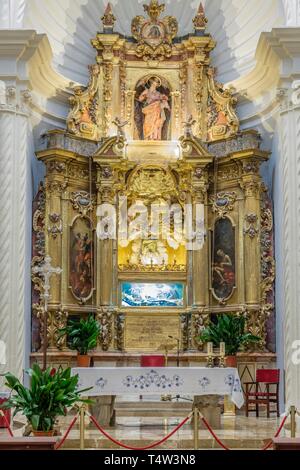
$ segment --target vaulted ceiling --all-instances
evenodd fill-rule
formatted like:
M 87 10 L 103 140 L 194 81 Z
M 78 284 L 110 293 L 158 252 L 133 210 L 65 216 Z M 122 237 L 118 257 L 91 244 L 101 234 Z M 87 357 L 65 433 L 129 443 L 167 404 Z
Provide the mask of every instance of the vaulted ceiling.
M 90 40 L 100 28 L 100 18 L 103 13 L 107 0 L 27 0 L 24 16 L 24 27 L 37 30 L 38 32 L 47 34 L 53 50 L 55 69 L 67 78 L 85 84 L 88 79 L 88 73 L 87 66 L 94 62 L 95 53 L 90 44 Z M 213 54 L 213 64 L 217 67 L 219 80 L 226 83 L 235 79 L 248 72 L 255 65 L 255 51 L 260 34 L 264 31 L 269 31 L 274 27 L 284 25 L 284 16 L 281 0 L 203 0 L 209 22 L 207 29 L 217 41 L 217 46 Z M 139 14 L 144 14 L 143 5 L 149 0 L 110 0 L 113 7 L 114 13 L 118 20 L 115 30 L 126 35 L 130 35 L 130 27 L 132 18 Z M 177 17 L 180 26 L 179 34 L 184 35 L 193 31 L 192 19 L 199 4 L 199 0 L 164 0 L 166 7 L 166 13 Z

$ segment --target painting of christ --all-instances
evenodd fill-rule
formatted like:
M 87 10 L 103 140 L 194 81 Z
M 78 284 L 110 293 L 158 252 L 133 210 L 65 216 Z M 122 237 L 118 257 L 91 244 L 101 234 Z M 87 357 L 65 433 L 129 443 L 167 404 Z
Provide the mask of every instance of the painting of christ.
M 163 86 L 162 81 L 159 77 L 151 77 L 147 82 L 138 86 L 136 95 L 135 108 L 135 121 L 138 137 L 141 140 L 157 141 L 164 140 L 168 140 L 170 118 L 171 114 L 170 91 L 168 88 Z
M 73 295 L 78 299 L 83 300 L 88 300 L 92 294 L 93 278 L 93 250 L 92 229 L 91 222 L 85 218 L 78 218 L 71 229 L 70 246 L 70 284 Z

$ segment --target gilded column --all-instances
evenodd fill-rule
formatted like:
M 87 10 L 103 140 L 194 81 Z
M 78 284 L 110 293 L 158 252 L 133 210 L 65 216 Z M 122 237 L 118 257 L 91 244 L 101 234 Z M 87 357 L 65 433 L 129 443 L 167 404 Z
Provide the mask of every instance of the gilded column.
M 46 233 L 45 246 L 46 253 L 52 258 L 52 266 L 62 267 L 62 239 L 63 229 L 62 206 L 62 198 L 64 193 L 67 188 L 68 184 L 66 177 L 66 163 L 65 163 L 57 157 L 51 157 L 50 155 L 46 161 L 47 174 L 45 188 L 46 186 L 46 216 L 45 220 L 46 225 L 45 230 Z M 62 292 L 61 290 L 62 276 L 53 276 L 51 283 L 51 297 L 49 305 L 51 309 L 60 306 Z
M 98 218 L 97 244 L 98 248 L 97 265 L 97 277 L 99 289 L 97 289 L 97 305 L 102 306 L 112 306 L 113 280 L 113 253 L 115 238 L 115 222 L 113 219 L 116 213 L 113 171 L 110 165 L 98 165 L 97 170 L 97 202 L 98 208 L 97 212 Z M 99 221 L 102 227 L 99 230 Z
M 205 223 L 208 219 L 207 208 L 207 201 L 208 179 L 207 171 L 199 166 L 193 169 L 192 184 L 193 226 L 194 224 L 195 236 L 194 247 L 191 254 L 192 256 L 192 273 L 193 295 L 193 307 L 199 308 L 204 307 L 208 304 L 208 266 L 209 262 L 208 251 L 208 245 L 207 238 L 205 234 Z
M 264 152 L 259 155 L 253 150 L 248 152 L 244 152 L 239 155 L 242 171 L 241 186 L 244 192 L 244 218 L 243 223 L 244 245 L 244 252 L 245 296 L 246 306 L 254 306 L 258 308 L 261 300 L 260 291 L 260 209 L 260 199 L 261 179 L 259 174 L 260 162 L 267 158 L 268 154 Z

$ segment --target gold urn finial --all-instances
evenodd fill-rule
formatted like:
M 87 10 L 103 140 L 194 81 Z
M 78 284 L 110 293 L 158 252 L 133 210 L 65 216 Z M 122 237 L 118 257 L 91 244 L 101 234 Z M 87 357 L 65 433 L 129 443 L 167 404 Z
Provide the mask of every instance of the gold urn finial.
M 152 21 L 156 21 L 160 15 L 164 12 L 165 8 L 165 4 L 161 4 L 161 6 L 158 2 L 158 0 L 151 0 L 149 5 L 144 4 L 144 9 L 147 14 L 148 14 Z
M 198 11 L 193 21 L 196 33 L 198 31 L 204 31 L 208 22 L 208 20 L 205 15 L 205 11 L 202 2 L 201 2 L 199 6 Z
M 103 25 L 104 32 L 105 31 L 113 31 L 114 25 L 116 21 L 116 19 L 113 13 L 111 4 L 108 1 L 103 17 L 101 18 Z

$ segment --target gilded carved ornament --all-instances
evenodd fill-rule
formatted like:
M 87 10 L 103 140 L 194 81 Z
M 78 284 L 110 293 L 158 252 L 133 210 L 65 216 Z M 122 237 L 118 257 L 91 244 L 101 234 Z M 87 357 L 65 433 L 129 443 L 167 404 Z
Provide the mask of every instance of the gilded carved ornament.
M 112 31 L 114 27 L 116 20 L 116 19 L 113 13 L 111 4 L 109 3 L 108 3 L 103 16 L 101 19 L 103 26 L 104 31 L 109 30 L 107 31 Z
M 96 200 L 95 196 L 90 197 L 89 193 L 85 191 L 79 191 L 75 192 L 72 192 L 70 198 L 72 205 L 74 210 L 78 212 L 83 216 L 87 216 L 90 212 L 92 212 L 96 204 Z
M 258 216 L 255 214 L 251 213 L 246 215 L 245 218 L 244 235 L 248 235 L 251 239 L 253 239 L 257 236 L 259 232 L 258 221 Z
M 97 313 L 96 318 L 100 325 L 99 345 L 103 351 L 107 351 L 110 347 L 113 339 L 113 323 L 114 311 L 107 307 L 101 307 L 100 311 Z
M 133 197 L 139 197 L 149 201 L 161 198 L 169 199 L 169 196 L 177 193 L 175 180 L 168 170 L 166 170 L 160 167 L 152 166 L 148 166 L 146 167 L 139 168 L 130 176 L 130 185 L 129 183 L 130 193 Z
M 159 19 L 160 16 L 165 9 L 165 4 L 159 4 L 158 0 L 151 0 L 149 5 L 144 5 L 144 9 L 150 19 L 147 19 L 142 16 L 138 16 L 133 19 L 131 28 L 133 37 L 137 42 L 137 44 L 135 52 L 137 57 L 142 58 L 146 61 L 153 60 L 163 61 L 165 58 L 169 58 L 172 54 L 172 40 L 176 37 L 178 30 L 178 23 L 175 17 L 169 16 Z
M 202 3 L 200 3 L 197 13 L 194 19 L 193 18 L 193 22 L 195 29 L 195 31 L 204 31 L 208 22 L 208 19 L 206 18 L 204 8 Z
M 235 192 L 221 192 L 216 195 L 217 196 L 213 196 L 210 198 L 210 202 L 212 205 L 212 209 L 215 214 L 220 218 L 224 218 L 228 212 L 230 212 L 234 210 L 234 206 L 237 199 L 237 193 Z
M 85 88 L 77 85 L 73 90 L 73 95 L 70 99 L 71 110 L 67 118 L 67 127 L 69 132 L 87 139 L 98 140 L 100 137 L 98 124 L 99 102 L 98 95 L 97 95 L 99 84 L 99 78 L 100 68 L 98 64 L 95 64 L 89 67 L 90 73 L 90 81 L 88 87 Z
M 208 68 L 207 74 L 208 76 L 208 89 L 209 93 L 208 112 L 208 133 L 207 137 L 209 141 L 224 139 L 236 134 L 239 130 L 239 121 L 234 109 L 238 101 L 232 95 L 231 90 L 225 90 L 222 84 L 215 81 L 214 76 L 214 69 Z
M 275 264 L 274 253 L 273 230 L 273 222 L 272 205 L 265 188 L 262 196 L 261 207 L 261 277 L 262 277 L 260 286 L 261 290 L 261 300 L 266 310 L 272 312 L 274 308 L 274 285 L 276 268 Z
M 56 239 L 59 234 L 60 236 L 63 232 L 62 218 L 60 214 L 54 213 L 50 213 L 49 216 L 50 225 L 48 227 L 48 232 L 50 236 L 54 239 Z

